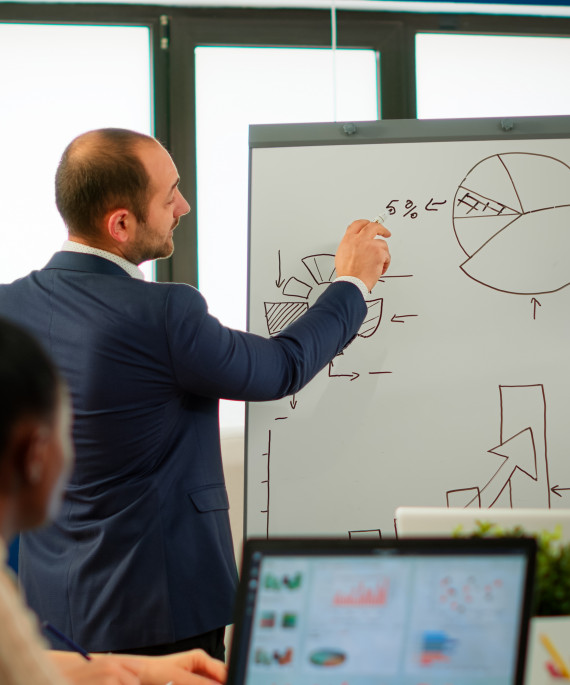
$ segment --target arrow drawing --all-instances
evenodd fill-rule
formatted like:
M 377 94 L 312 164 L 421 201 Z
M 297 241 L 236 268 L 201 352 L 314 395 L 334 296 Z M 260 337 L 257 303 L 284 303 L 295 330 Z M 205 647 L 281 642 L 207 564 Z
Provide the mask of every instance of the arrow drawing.
M 485 485 L 477 490 L 477 494 L 466 506 L 470 506 L 477 498 L 479 507 L 488 508 L 494 505 L 509 483 L 515 472 L 519 470 L 536 481 L 537 477 L 536 452 L 531 428 L 526 428 L 502 443 L 487 451 L 500 457 L 505 460 Z
M 560 493 L 561 491 L 565 491 L 570 490 L 570 488 L 562 488 L 558 485 L 556 485 L 551 488 L 552 493 L 558 495 L 559 497 L 563 497 L 562 496 Z
M 357 379 L 360 375 L 360 374 L 356 372 L 352 372 L 348 374 L 334 374 L 332 373 L 332 369 L 335 363 L 331 361 L 329 364 L 328 373 L 329 377 L 333 378 L 334 377 L 343 377 L 350 378 L 351 382 Z
M 297 402 L 295 398 L 295 396 L 294 394 L 292 398 L 290 401 L 290 405 L 292 409 L 295 409 L 297 404 Z
M 400 319 L 402 319 L 410 317 L 415 317 L 419 316 L 416 314 L 412 314 L 402 315 L 394 314 L 391 319 L 391 322 L 398 323 L 404 323 L 406 322 Z
M 540 302 L 533 297 L 531 300 L 531 304 L 533 304 L 533 319 L 536 319 L 536 310 L 537 306 L 542 306 Z

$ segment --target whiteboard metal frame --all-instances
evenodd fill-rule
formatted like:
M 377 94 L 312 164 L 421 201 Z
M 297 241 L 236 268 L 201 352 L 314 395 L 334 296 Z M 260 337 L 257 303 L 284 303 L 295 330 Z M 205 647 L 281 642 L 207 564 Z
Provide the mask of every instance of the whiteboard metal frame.
M 251 125 L 249 131 L 249 141 L 250 151 L 256 148 L 325 145 L 418 142 L 429 142 L 538 138 L 554 138 L 570 136 L 570 115 L 558 115 L 550 117 L 500 117 L 469 119 L 410 119 L 356 122 Z

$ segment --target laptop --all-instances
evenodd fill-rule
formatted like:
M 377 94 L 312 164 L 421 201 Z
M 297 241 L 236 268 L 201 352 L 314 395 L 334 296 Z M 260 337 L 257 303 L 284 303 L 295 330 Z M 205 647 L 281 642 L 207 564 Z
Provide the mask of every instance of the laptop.
M 478 521 L 488 522 L 498 524 L 503 530 L 508 531 L 520 526 L 529 534 L 535 534 L 547 531 L 560 534 L 560 542 L 570 542 L 570 509 L 526 508 L 474 508 L 423 506 L 399 506 L 395 512 L 395 526 L 399 537 L 415 537 L 432 536 L 441 537 L 450 536 L 460 527 L 464 535 L 476 530 Z
M 252 539 L 245 542 L 229 662 L 228 685 L 519 685 L 523 684 L 524 657 L 532 598 L 536 544 L 534 539 L 495 538 L 358 540 L 273 538 L 260 540 Z

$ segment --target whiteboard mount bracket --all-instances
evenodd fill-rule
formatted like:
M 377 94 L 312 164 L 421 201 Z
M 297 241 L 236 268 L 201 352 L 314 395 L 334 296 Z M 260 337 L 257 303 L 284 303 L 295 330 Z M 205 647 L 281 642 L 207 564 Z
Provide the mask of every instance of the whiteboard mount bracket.
M 358 129 L 357 125 L 349 122 L 350 123 L 345 123 L 343 124 L 342 129 L 345 134 L 349 136 L 357 133 Z
M 501 123 L 501 128 L 505 131 L 511 131 L 514 127 L 514 122 L 511 118 L 506 118 L 501 120 L 500 125 Z

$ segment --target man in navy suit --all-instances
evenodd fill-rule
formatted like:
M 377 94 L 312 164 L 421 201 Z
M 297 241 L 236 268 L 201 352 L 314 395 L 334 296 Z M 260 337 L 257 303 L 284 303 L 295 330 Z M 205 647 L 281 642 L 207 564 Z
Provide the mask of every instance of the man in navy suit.
M 225 626 L 231 621 L 237 575 L 233 551 L 219 441 L 218 399 L 269 401 L 298 391 L 353 339 L 367 312 L 363 295 L 372 289 L 390 263 L 385 227 L 363 219 L 350 224 L 336 254 L 337 279 L 303 317 L 271 339 L 226 328 L 210 315 L 199 291 L 185 284 L 145 283 L 137 265 L 144 261 L 172 255 L 174 228 L 190 208 L 178 189 L 179 175 L 167 151 L 153 138 L 122 129 L 104 129 L 80 135 L 65 150 L 56 174 L 56 203 L 69 232 L 69 239 L 44 268 L 0 289 L 0 312 L 34 333 L 58 365 L 72 392 L 76 465 L 61 511 L 52 525 L 21 537 L 20 575 L 29 603 L 42 620 L 47 620 L 88 650 L 158 654 L 199 647 L 223 659 Z

